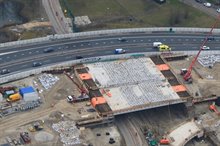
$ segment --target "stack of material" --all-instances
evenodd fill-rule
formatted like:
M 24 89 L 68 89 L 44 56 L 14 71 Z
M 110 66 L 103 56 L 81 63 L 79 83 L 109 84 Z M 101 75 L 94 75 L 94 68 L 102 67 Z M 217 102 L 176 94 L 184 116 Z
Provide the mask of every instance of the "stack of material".
M 35 101 L 39 99 L 37 92 L 35 92 L 34 88 L 31 86 L 27 87 L 21 88 L 20 87 L 19 92 L 22 96 L 24 101 Z
M 198 62 L 204 67 L 211 67 L 209 66 L 213 67 L 215 63 L 216 63 L 220 62 L 220 55 L 204 55 L 206 56 L 201 56 L 198 58 Z
M 57 76 L 53 76 L 52 74 L 44 74 L 38 77 L 38 78 L 44 88 L 47 89 L 51 88 L 59 79 Z
M 53 124 L 52 127 L 54 130 L 60 133 L 61 141 L 62 143 L 63 141 L 64 145 L 74 145 L 79 144 L 81 143 L 79 138 L 80 132 L 75 125 L 75 122 L 73 121 L 63 121 L 56 124 Z

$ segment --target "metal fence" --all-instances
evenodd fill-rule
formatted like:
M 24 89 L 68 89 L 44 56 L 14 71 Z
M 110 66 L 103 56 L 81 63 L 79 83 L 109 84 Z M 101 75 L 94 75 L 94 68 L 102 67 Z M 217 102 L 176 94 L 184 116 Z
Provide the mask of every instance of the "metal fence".
M 61 39 L 72 38 L 76 38 L 91 37 L 103 35 L 119 35 L 123 34 L 142 33 L 163 32 L 174 33 L 172 32 L 179 33 L 190 33 L 194 34 L 199 33 L 206 33 L 210 31 L 210 28 L 193 28 L 175 27 L 172 28 L 168 27 L 153 27 L 151 28 L 138 28 L 120 29 L 103 30 L 95 31 L 81 32 L 77 33 L 61 34 L 50 35 L 46 37 L 32 39 L 15 41 L 13 42 L 2 43 L 0 44 L 0 48 L 3 47 L 23 46 L 26 45 L 31 44 L 35 44 L 43 42 L 52 41 Z M 212 33 L 213 34 L 220 34 L 220 29 L 214 29 Z
M 133 58 L 141 56 L 149 56 L 161 54 L 161 52 L 149 52 L 145 53 L 135 53 L 131 54 L 113 55 L 96 57 L 86 58 L 79 60 L 75 60 L 63 62 L 55 64 L 47 65 L 49 66 L 42 67 L 35 69 L 27 70 L 20 72 L 13 72 L 13 74 L 8 74 L 0 76 L 0 84 L 1 84 L 12 81 L 27 77 L 31 75 L 34 75 L 39 74 L 43 71 L 48 70 L 59 67 L 64 67 L 71 66 L 75 64 L 84 63 L 89 63 L 101 61 L 108 61 L 120 59 Z M 176 53 L 180 53 L 188 55 L 194 55 L 199 51 L 175 51 L 174 54 Z M 200 54 L 202 55 L 207 55 L 216 54 L 220 54 L 220 51 L 205 51 Z

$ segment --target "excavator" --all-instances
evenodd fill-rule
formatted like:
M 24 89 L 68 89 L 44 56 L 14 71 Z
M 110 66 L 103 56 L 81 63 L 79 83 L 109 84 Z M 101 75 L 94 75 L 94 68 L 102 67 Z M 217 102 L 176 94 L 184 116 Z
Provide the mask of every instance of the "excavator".
M 215 106 L 215 102 L 214 102 L 209 106 L 209 110 L 213 111 L 214 112 L 218 115 L 220 115 L 220 113 L 217 109 L 216 104 Z
M 182 75 L 185 82 L 188 83 L 192 83 L 193 79 L 192 81 L 192 76 L 191 74 L 193 67 L 195 64 L 195 63 L 197 60 L 200 54 L 203 49 L 203 45 L 204 47 L 205 45 L 209 39 L 212 34 L 213 29 L 215 28 L 220 18 L 220 15 L 218 15 L 218 17 L 215 22 L 210 31 L 207 35 L 202 44 L 200 47 L 200 48 L 197 54 L 192 61 L 188 69 L 184 69 L 186 68 L 180 70 L 180 75 Z

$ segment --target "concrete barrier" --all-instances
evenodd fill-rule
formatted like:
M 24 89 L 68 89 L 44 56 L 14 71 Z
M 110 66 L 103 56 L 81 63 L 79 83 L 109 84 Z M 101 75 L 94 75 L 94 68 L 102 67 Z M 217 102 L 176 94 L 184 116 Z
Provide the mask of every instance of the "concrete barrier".
M 210 28 L 194 28 L 176 27 L 172 27 L 172 32 L 170 32 L 171 27 L 153 27 L 149 28 L 137 28 L 119 29 L 102 30 L 94 31 L 82 32 L 76 33 L 62 34 L 48 35 L 47 37 L 37 38 L 25 40 L 21 40 L 12 42 L 2 43 L 0 44 L 0 48 L 3 47 L 10 47 L 23 46 L 27 45 L 34 44 L 51 41 L 63 39 L 72 38 L 82 38 L 86 37 L 91 38 L 95 36 L 105 35 L 103 36 L 112 35 L 121 35 L 125 34 L 142 33 L 150 33 L 154 32 L 173 33 L 173 32 L 178 33 L 190 33 L 194 34 L 201 33 L 206 33 L 210 31 L 212 29 Z M 213 29 L 212 35 L 213 34 L 220 34 L 220 29 Z
M 53 64 L 46 66 L 42 66 L 42 67 L 29 70 L 25 70 L 21 72 L 20 71 L 11 73 L 12 74 L 1 75 L 0 78 L 0 84 L 1 84 L 12 81 L 27 77 L 34 74 L 38 74 L 42 72 L 42 71 L 49 70 L 53 68 L 62 67 L 71 66 L 75 64 L 84 63 L 88 63 L 100 61 L 107 61 L 119 59 L 134 58 L 140 56 L 148 56 L 161 54 L 161 52 L 148 52 L 146 53 L 138 53 L 128 54 L 116 55 L 102 56 L 96 57 L 86 58 L 79 60 L 75 60 L 69 61 Z M 172 53 L 182 53 L 188 55 L 194 55 L 199 51 L 175 51 Z M 203 55 L 220 54 L 220 51 L 204 51 L 200 54 Z

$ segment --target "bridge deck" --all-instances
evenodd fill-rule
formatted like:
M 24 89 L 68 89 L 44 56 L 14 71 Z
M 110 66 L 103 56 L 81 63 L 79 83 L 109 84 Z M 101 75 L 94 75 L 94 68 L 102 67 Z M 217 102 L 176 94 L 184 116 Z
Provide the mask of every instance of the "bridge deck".
M 97 83 L 97 86 L 100 90 L 113 112 L 123 111 L 129 109 L 135 111 L 140 107 L 140 109 L 155 107 L 161 106 L 183 102 L 179 95 L 174 91 L 172 86 L 164 76 L 155 64 L 150 58 L 138 58 L 134 59 L 122 60 L 116 61 L 104 62 L 100 62 L 84 65 L 88 67 L 88 71 L 91 75 L 93 80 Z M 157 106 L 151 106 L 151 104 L 155 105 Z M 172 78 L 176 78 L 173 75 Z M 175 85 L 179 85 L 176 82 Z

